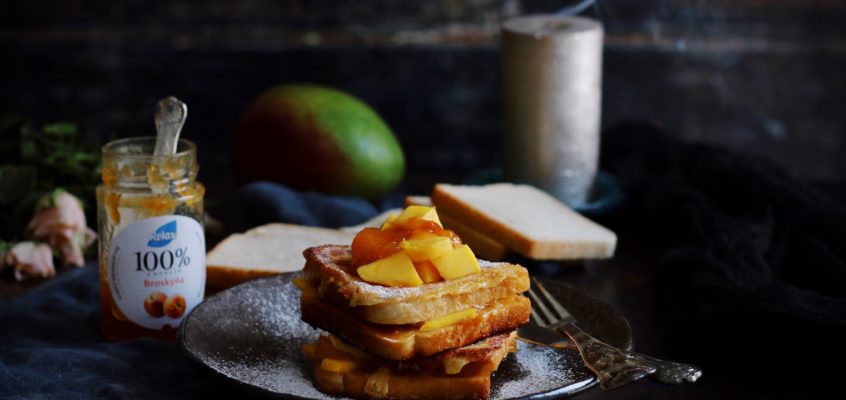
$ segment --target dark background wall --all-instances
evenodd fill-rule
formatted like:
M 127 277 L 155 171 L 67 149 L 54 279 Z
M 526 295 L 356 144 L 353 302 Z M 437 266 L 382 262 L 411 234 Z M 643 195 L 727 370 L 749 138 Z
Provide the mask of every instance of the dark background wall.
M 364 99 L 380 112 L 396 132 L 408 155 L 410 172 L 431 179 L 458 179 L 476 168 L 499 163 L 500 100 L 498 27 L 503 18 L 526 13 L 553 12 L 573 2 L 530 0 L 351 1 L 347 2 L 313 1 L 230 0 L 149 2 L 139 1 L 4 0 L 0 14 L 0 103 L 43 121 L 68 120 L 80 123 L 90 137 L 103 142 L 110 136 L 153 134 L 152 111 L 156 100 L 172 93 L 186 101 L 191 109 L 184 136 L 199 142 L 204 181 L 212 188 L 232 186 L 228 144 L 240 111 L 259 91 L 282 82 L 309 81 L 338 86 Z M 846 2 L 817 0 L 620 0 L 603 2 L 583 14 L 600 18 L 606 25 L 603 126 L 634 119 L 656 121 L 683 139 L 716 143 L 771 158 L 810 180 L 834 181 L 846 178 Z

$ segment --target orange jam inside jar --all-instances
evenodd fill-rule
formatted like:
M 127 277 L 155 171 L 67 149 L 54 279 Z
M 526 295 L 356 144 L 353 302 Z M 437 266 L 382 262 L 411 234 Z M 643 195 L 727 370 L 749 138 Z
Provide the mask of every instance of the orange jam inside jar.
M 155 137 L 118 139 L 103 146 L 103 182 L 97 189 L 99 240 L 99 264 L 101 319 L 101 331 L 110 340 L 121 340 L 144 336 L 174 340 L 181 321 L 203 298 L 205 286 L 205 240 L 203 230 L 203 198 L 205 189 L 196 179 L 198 169 L 195 144 L 180 139 L 175 153 L 170 155 L 153 155 Z

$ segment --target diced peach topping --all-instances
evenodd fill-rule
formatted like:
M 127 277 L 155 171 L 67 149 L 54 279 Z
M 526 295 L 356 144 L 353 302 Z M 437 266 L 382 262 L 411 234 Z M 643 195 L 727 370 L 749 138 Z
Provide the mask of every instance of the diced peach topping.
M 440 282 L 444 280 L 441 276 L 436 268 L 432 262 L 428 260 L 424 260 L 426 261 L 415 262 L 414 265 L 417 272 L 421 280 L 425 283 L 431 283 Z
M 401 243 L 401 247 L 408 255 L 411 260 L 416 262 L 434 259 L 452 250 L 453 248 L 451 240 L 447 237 L 435 236 L 430 238 L 414 239 L 406 240 Z
M 423 283 L 416 270 L 414 265 L 407 255 L 402 251 L 391 256 L 373 262 L 357 268 L 358 275 L 365 281 L 390 286 L 421 286 Z
M 439 257 L 431 260 L 439 272 L 441 276 L 448 280 L 460 278 L 472 274 L 480 272 L 480 267 L 476 258 L 471 249 L 466 244 L 458 247 Z
M 389 216 L 381 228 L 366 228 L 359 232 L 352 242 L 352 264 L 360 278 L 368 282 L 391 286 L 416 286 L 464 276 L 480 271 L 478 263 L 470 250 L 453 231 L 442 228 L 435 207 L 417 206 L 409 206 L 401 214 Z

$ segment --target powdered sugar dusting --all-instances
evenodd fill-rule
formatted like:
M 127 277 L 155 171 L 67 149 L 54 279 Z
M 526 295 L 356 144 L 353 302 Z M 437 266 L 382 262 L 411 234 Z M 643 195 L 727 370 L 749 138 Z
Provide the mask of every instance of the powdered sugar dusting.
M 311 399 L 338 399 L 318 392 L 312 382 L 312 364 L 301 352 L 302 344 L 315 342 L 320 332 L 300 320 L 299 300 L 300 292 L 290 281 L 291 274 L 246 283 L 210 297 L 188 316 L 181 332 L 181 344 L 188 355 L 207 367 L 235 381 L 269 393 L 293 395 Z M 492 377 L 491 399 L 507 399 L 552 391 L 566 393 L 593 384 L 594 378 L 583 365 L 577 353 L 567 350 L 558 350 L 530 345 L 520 342 L 516 353 L 509 354 Z
M 315 342 L 320 332 L 300 320 L 299 298 L 300 292 L 290 281 L 290 276 L 282 276 L 274 278 L 258 280 L 220 293 L 210 298 L 193 312 L 185 323 L 183 345 L 187 352 L 212 369 L 237 381 L 275 393 L 291 394 L 307 398 L 324 399 L 335 399 L 317 391 L 311 380 L 311 362 L 303 355 L 301 348 L 302 344 Z
M 542 393 L 554 391 L 568 391 L 592 382 L 593 376 L 582 363 L 578 354 L 572 351 L 542 347 L 520 342 L 516 353 L 510 354 L 495 373 L 492 380 L 491 399 L 509 399 L 521 397 L 536 393 Z

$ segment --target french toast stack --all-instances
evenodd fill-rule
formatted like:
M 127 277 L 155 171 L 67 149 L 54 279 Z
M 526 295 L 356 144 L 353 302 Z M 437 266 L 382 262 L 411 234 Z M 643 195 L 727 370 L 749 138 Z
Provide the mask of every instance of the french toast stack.
M 479 261 L 479 273 L 413 286 L 387 286 L 364 281 L 355 270 L 350 246 L 324 245 L 304 250 L 306 261 L 303 275 L 296 283 L 301 289 L 301 320 L 326 331 L 316 344 L 308 345 L 303 350 L 314 360 L 314 375 L 317 388 L 326 393 L 357 398 L 486 399 L 490 391 L 490 377 L 508 352 L 516 350 L 516 328 L 529 320 L 531 309 L 529 300 L 521 294 L 530 287 L 527 270 L 519 265 Z

